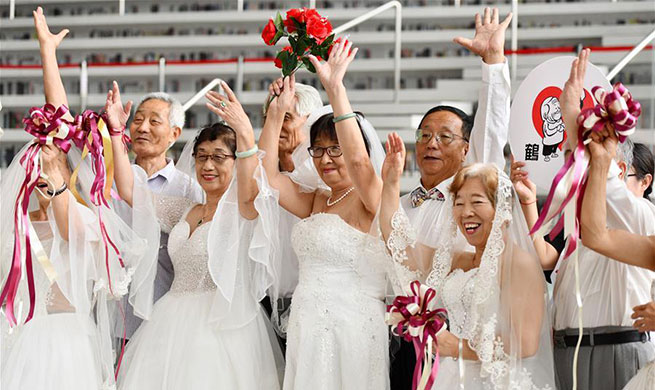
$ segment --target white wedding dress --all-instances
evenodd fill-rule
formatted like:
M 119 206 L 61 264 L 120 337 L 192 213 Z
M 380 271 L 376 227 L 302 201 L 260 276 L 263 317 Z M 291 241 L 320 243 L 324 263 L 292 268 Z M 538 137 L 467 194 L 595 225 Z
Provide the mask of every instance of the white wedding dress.
M 327 389 L 332 390 L 383 390 L 389 388 L 388 329 L 384 321 L 385 309 L 384 298 L 386 283 L 383 257 L 367 250 L 371 237 L 349 225 L 336 214 L 318 213 L 298 222 L 292 230 L 291 241 L 299 261 L 299 282 L 292 299 L 287 338 L 286 367 L 284 385 L 285 390 Z
M 100 341 L 96 327 L 88 313 L 78 313 L 62 293 L 56 282 L 51 284 L 41 266 L 35 260 L 34 273 L 36 290 L 35 313 L 32 320 L 11 330 L 4 316 L 0 320 L 2 331 L 2 371 L 0 388 L 8 390 L 31 389 L 61 389 L 82 390 L 103 388 L 102 371 L 99 352 Z M 54 239 L 50 222 L 31 222 L 46 253 L 50 254 Z M 12 242 L 6 242 L 4 246 L 13 246 Z M 23 305 L 23 312 L 27 311 L 27 306 Z M 8 257 L 5 262 L 12 260 Z
M 250 322 L 242 326 L 231 328 L 222 327 L 210 321 L 210 314 L 217 288 L 209 272 L 207 241 L 211 223 L 206 223 L 198 227 L 190 234 L 190 227 L 186 220 L 186 215 L 192 206 L 190 199 L 157 196 L 157 214 L 164 231 L 170 231 L 168 249 L 175 272 L 173 283 L 169 292 L 156 302 L 149 320 L 144 321 L 128 344 L 118 382 L 120 389 L 129 390 L 228 389 L 232 390 L 279 389 L 279 375 L 274 357 L 273 347 L 263 313 L 259 311 Z
M 474 268 L 467 271 L 456 269 L 449 273 L 444 280 L 441 291 L 437 297 L 443 304 L 448 313 L 450 332 L 459 338 L 470 340 L 474 335 L 470 334 L 471 326 L 469 322 L 473 299 L 475 277 L 480 268 Z M 464 383 L 466 389 L 483 389 L 483 384 L 479 375 L 480 369 L 480 362 L 465 360 L 460 362 L 447 357 L 440 359 L 438 374 L 432 389 L 436 390 L 447 389 L 458 389 L 460 382 L 459 365 L 464 364 Z

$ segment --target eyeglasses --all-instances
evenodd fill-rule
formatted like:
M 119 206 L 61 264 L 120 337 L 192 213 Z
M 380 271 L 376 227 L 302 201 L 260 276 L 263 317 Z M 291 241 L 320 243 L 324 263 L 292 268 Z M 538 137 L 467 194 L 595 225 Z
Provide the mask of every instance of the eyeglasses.
M 198 155 L 194 155 L 195 161 L 198 163 L 204 163 L 209 159 L 211 159 L 213 163 L 220 165 L 221 164 L 230 159 L 234 159 L 235 157 L 234 155 L 218 154 L 212 154 L 214 155 L 206 154 L 196 154 Z
M 427 144 L 434 137 L 437 143 L 444 145 L 448 145 L 455 141 L 458 137 L 459 138 L 465 141 L 463 142 L 469 142 L 466 138 L 455 134 L 449 133 L 434 134 L 424 130 L 418 129 L 415 134 L 415 138 L 417 143 L 423 144 Z
M 316 146 L 307 148 L 311 157 L 316 158 L 321 158 L 326 151 L 329 157 L 338 157 L 342 156 L 342 152 L 339 145 L 324 147 L 320 147 Z

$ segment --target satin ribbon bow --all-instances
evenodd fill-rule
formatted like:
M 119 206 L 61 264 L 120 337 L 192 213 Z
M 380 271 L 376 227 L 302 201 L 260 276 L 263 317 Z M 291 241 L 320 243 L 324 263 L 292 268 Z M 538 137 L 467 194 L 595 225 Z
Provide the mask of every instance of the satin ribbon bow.
M 413 390 L 431 389 L 437 374 L 439 361 L 438 350 L 435 351 L 434 362 L 432 355 L 432 341 L 436 342 L 438 334 L 445 329 L 446 310 L 442 308 L 436 308 L 436 291 L 424 285 L 417 281 L 413 281 L 410 285 L 410 294 L 406 296 L 399 296 L 394 299 L 393 304 L 387 307 L 386 323 L 391 326 L 392 333 L 401 337 L 405 340 L 413 343 L 417 358 L 413 379 Z M 422 363 L 425 358 L 425 364 Z
M 445 197 L 442 192 L 435 187 L 427 191 L 421 186 L 419 186 L 414 190 L 410 193 L 410 197 L 411 203 L 413 208 L 419 207 L 425 200 L 430 199 L 441 201 L 445 201 Z
M 5 315 L 12 326 L 17 325 L 17 320 L 14 311 L 14 305 L 24 264 L 28 284 L 29 304 L 29 312 L 24 322 L 28 322 L 33 317 L 35 304 L 35 284 L 33 270 L 32 247 L 36 248 L 37 259 L 42 265 L 47 276 L 51 281 L 55 276 L 54 269 L 48 258 L 40 248 L 42 247 L 30 223 L 28 213 L 29 199 L 39 179 L 42 175 L 40 163 L 41 149 L 43 145 L 53 144 L 65 152 L 69 151 L 73 143 L 80 142 L 81 137 L 75 125 L 63 118 L 68 111 L 67 106 L 60 106 L 57 110 L 53 105 L 47 104 L 40 108 L 30 108 L 29 116 L 23 120 L 27 132 L 35 137 L 32 144 L 26 149 L 25 154 L 21 157 L 20 162 L 26 173 L 25 178 L 19 188 L 14 207 L 14 245 L 11 266 L 6 280 L 0 294 L 0 306 L 6 302 L 5 309 Z
M 620 83 L 616 83 L 611 91 L 607 92 L 602 88 L 598 86 L 592 88 L 592 93 L 597 103 L 593 108 L 588 108 L 582 111 L 578 117 L 577 121 L 579 126 L 584 128 L 584 133 L 585 138 L 590 131 L 599 132 L 608 124 L 612 124 L 619 138 L 619 142 L 624 142 L 626 138 L 634 132 L 637 120 L 641 113 L 641 106 L 639 102 L 635 100 L 625 86 Z

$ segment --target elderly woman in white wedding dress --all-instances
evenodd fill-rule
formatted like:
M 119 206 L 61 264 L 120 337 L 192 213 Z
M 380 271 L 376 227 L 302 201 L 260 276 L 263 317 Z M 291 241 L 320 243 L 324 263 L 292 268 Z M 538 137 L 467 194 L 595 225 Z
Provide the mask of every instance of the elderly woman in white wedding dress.
M 545 389 L 554 388 L 554 379 L 545 280 L 509 178 L 493 164 L 475 164 L 464 168 L 457 173 L 449 189 L 452 201 L 444 207 L 444 213 L 439 220 L 447 222 L 442 226 L 434 226 L 440 233 L 423 235 L 439 238 L 427 246 L 419 241 L 402 209 L 398 208 L 399 182 L 405 159 L 404 144 L 396 133 L 389 136 L 383 174 L 384 184 L 381 203 L 380 226 L 397 272 L 400 294 L 412 278 L 420 279 L 436 290 L 439 304 L 448 311 L 449 328 L 437 337 L 436 343 L 441 360 L 437 377 L 433 389 L 453 389 L 464 383 L 466 389 Z
M 222 83 L 228 97 L 216 94 L 209 96 L 208 108 L 221 116 L 228 124 L 218 123 L 204 128 L 186 145 L 178 162 L 180 169 L 196 178 L 206 195 L 205 204 L 195 204 L 189 199 L 154 194 L 147 189 L 145 172 L 137 167 L 131 168 L 125 148 L 119 148 L 121 134 L 111 137 L 115 146 L 116 182 L 120 197 L 134 207 L 152 207 L 153 224 L 159 223 L 165 232 L 170 232 L 168 249 L 175 271 L 172 287 L 154 306 L 128 344 L 118 381 L 119 389 L 242 389 L 278 389 L 280 385 L 282 358 L 271 328 L 259 304 L 271 279 L 271 273 L 267 268 L 269 250 L 257 234 L 266 234 L 266 229 L 260 226 L 257 207 L 269 195 L 242 193 L 248 186 L 242 184 L 252 180 L 258 161 L 252 126 L 241 105 L 227 85 Z M 122 106 L 117 84 L 114 88 L 108 95 L 106 107 L 111 128 L 123 129 L 130 111 Z
M 384 320 L 384 297 L 386 281 L 381 257 L 367 256 L 365 252 L 371 237 L 368 233 L 378 208 L 382 183 L 371 160 L 382 162 L 383 150 L 374 130 L 360 115 L 353 113 L 342 79 L 358 49 L 351 50 L 351 44 L 336 43 L 326 64 L 310 57 L 332 106 L 333 113 L 327 107 L 317 119 L 314 112 L 307 122 L 310 127 L 308 155 L 306 160 L 312 173 L 320 178 L 325 189 L 303 192 L 303 185 L 280 173 L 278 157 L 279 124 L 265 123 L 259 143 L 260 148 L 266 151 L 264 166 L 271 186 L 278 190 L 280 206 L 302 219 L 293 227 L 291 241 L 299 261 L 299 282 L 293 295 L 289 320 L 284 389 L 302 390 L 316 388 L 335 390 L 381 390 L 389 388 L 388 369 L 388 332 Z M 271 102 L 269 110 L 289 111 L 294 105 L 294 75 L 284 79 L 282 89 L 275 85 L 277 97 Z

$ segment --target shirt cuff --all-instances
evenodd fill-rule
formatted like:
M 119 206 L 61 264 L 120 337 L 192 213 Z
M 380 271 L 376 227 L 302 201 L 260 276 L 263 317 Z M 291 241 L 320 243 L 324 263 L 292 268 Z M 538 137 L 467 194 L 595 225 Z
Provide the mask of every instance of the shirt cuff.
M 506 58 L 505 58 L 503 63 L 499 63 L 490 65 L 481 60 L 480 60 L 482 67 L 482 82 L 490 84 L 498 84 L 509 83 L 509 71 L 508 62 Z

